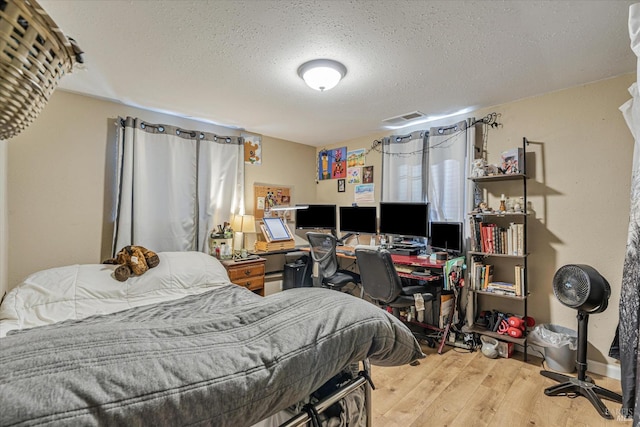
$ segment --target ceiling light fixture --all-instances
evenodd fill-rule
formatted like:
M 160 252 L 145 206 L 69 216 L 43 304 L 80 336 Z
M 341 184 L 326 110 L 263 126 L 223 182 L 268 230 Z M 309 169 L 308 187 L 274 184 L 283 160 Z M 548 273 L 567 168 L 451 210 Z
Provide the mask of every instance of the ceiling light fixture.
M 298 74 L 305 82 L 310 87 L 319 91 L 325 91 L 335 87 L 342 78 L 346 75 L 347 71 L 346 67 L 342 63 L 329 59 L 315 59 L 302 64 L 298 69 Z

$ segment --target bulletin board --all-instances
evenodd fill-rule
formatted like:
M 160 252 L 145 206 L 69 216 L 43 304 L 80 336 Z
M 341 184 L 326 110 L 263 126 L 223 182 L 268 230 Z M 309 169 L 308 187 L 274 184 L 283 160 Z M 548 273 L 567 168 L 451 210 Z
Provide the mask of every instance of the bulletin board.
M 270 209 L 277 207 L 286 207 L 291 206 L 291 187 L 283 186 L 260 184 L 254 184 L 254 215 L 256 219 L 260 219 L 264 217 L 281 217 L 289 219 L 292 211 L 277 211 L 271 212 Z

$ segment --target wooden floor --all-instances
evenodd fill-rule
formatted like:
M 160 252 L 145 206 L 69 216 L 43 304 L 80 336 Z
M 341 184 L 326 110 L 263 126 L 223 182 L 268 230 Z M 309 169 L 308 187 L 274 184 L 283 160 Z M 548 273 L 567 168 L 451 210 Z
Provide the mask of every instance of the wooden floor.
M 630 426 L 633 422 L 620 416 L 620 404 L 604 400 L 615 420 L 608 420 L 602 417 L 585 397 L 546 396 L 543 389 L 558 383 L 541 375 L 542 359 L 529 355 L 527 364 L 523 361 L 522 354 L 517 353 L 513 359 L 489 359 L 477 351 L 470 353 L 458 348 L 446 346 L 442 355 L 438 355 L 435 349 L 422 347 L 428 358 L 421 360 L 419 366 L 385 367 L 372 366 L 372 379 L 376 388 L 372 393 L 372 426 L 377 427 L 440 426 L 526 426 L 547 427 L 574 426 Z M 588 373 L 599 386 L 621 394 L 620 381 Z

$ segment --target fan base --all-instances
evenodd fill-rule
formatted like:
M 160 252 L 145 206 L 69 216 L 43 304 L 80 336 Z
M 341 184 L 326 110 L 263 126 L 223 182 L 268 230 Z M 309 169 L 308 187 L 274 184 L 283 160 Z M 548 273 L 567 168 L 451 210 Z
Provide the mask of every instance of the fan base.
M 549 396 L 578 394 L 587 398 L 593 405 L 602 417 L 609 419 L 613 419 L 613 417 L 608 409 L 604 404 L 600 398 L 601 397 L 615 402 L 622 403 L 622 395 L 603 388 L 590 381 L 584 381 L 574 377 L 550 371 L 540 371 L 541 375 L 549 378 L 561 383 L 544 389 L 545 395 Z

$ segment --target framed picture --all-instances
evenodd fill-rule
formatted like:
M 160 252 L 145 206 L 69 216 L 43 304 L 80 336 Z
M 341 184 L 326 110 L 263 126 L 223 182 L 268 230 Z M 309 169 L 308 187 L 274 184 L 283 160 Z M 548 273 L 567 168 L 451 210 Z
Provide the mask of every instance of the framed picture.
M 374 182 L 373 175 L 373 166 L 365 166 L 364 168 L 363 166 L 362 177 L 362 183 L 372 183 Z
M 261 135 L 252 135 L 244 134 L 244 158 L 245 164 L 261 165 Z
M 338 192 L 345 192 L 345 179 L 338 179 Z

